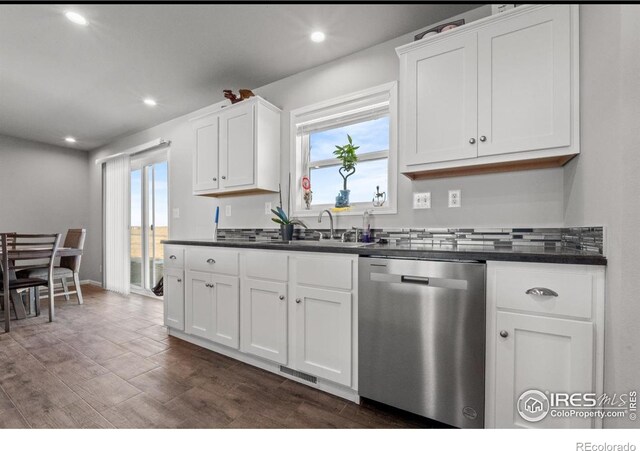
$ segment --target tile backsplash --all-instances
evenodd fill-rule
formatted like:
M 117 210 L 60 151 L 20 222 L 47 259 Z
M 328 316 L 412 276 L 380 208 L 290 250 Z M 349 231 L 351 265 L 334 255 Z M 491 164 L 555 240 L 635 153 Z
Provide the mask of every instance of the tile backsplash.
M 580 227 L 578 228 L 398 228 L 376 229 L 371 230 L 373 240 L 386 239 L 390 244 L 401 245 L 410 245 L 414 244 L 445 246 L 462 246 L 477 245 L 485 247 L 512 247 L 527 246 L 588 251 L 603 254 L 603 227 Z M 280 229 L 220 229 L 218 233 L 218 240 L 265 241 L 276 240 L 280 239 Z M 318 235 L 316 231 L 297 228 L 294 232 L 294 239 L 302 240 L 307 239 L 317 239 Z M 339 235 L 347 231 L 345 229 L 336 229 L 335 233 Z M 353 234 L 350 230 L 349 240 L 353 242 Z

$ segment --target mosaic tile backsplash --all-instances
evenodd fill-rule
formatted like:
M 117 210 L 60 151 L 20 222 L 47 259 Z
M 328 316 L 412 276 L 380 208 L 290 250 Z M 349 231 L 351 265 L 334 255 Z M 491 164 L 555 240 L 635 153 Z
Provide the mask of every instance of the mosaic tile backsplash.
M 371 229 L 372 239 L 376 241 L 383 239 L 394 245 L 413 245 L 464 246 L 475 245 L 490 247 L 538 246 L 538 247 L 589 251 L 603 254 L 603 227 L 581 227 L 579 228 L 462 228 L 458 229 L 440 228 L 403 228 Z M 218 233 L 218 240 L 265 241 L 276 240 L 280 239 L 280 229 L 220 229 Z M 294 239 L 299 240 L 310 239 L 318 239 L 318 231 L 297 228 L 294 232 Z M 336 229 L 335 233 L 340 236 L 347 229 Z M 354 233 L 349 233 L 349 241 L 354 241 Z

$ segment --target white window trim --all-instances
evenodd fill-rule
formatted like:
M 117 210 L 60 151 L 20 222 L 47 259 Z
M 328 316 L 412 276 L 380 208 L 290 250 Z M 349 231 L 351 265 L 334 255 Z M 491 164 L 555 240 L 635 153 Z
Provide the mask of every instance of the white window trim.
M 319 110 L 326 109 L 356 102 L 375 95 L 389 93 L 389 130 L 390 138 L 388 151 L 373 152 L 359 156 L 363 161 L 384 158 L 384 154 L 388 154 L 388 174 L 387 201 L 383 207 L 374 207 L 371 202 L 352 203 L 352 208 L 347 211 L 334 212 L 334 215 L 342 216 L 361 215 L 366 211 L 375 214 L 397 214 L 398 138 L 398 118 L 397 83 L 395 81 L 304 107 L 291 111 L 290 116 L 290 171 L 292 175 L 292 211 L 290 215 L 296 217 L 306 217 L 317 216 L 322 210 L 333 207 L 333 204 L 312 205 L 310 211 L 305 208 L 301 193 L 301 180 L 303 173 L 303 164 L 301 138 L 297 133 L 297 124 L 302 122 L 299 118 Z M 325 166 L 336 164 L 338 160 L 329 159 L 315 162 Z

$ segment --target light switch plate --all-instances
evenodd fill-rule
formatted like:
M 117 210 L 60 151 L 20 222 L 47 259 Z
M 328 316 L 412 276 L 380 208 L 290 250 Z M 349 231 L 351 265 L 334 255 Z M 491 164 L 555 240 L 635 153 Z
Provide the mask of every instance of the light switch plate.
M 413 193 L 413 209 L 427 209 L 431 208 L 431 192 L 424 192 L 422 193 Z
M 265 202 L 265 214 L 268 215 L 272 214 L 271 210 L 272 208 L 272 203 L 270 202 Z
M 450 208 L 454 208 L 461 207 L 461 190 L 449 190 L 448 195 L 448 207 Z
M 230 215 L 231 217 L 231 205 L 226 205 L 225 208 L 225 216 L 229 217 Z
M 180 215 L 180 211 L 179 208 L 173 208 L 172 213 L 173 211 L 173 219 L 179 219 Z

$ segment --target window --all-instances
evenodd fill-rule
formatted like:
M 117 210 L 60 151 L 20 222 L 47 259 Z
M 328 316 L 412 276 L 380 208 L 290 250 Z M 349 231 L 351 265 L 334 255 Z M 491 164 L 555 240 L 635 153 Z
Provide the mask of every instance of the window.
M 395 213 L 395 202 L 397 158 L 395 141 L 396 111 L 395 82 L 292 112 L 292 132 L 295 144 L 292 155 L 292 174 L 295 174 L 296 190 L 292 192 L 294 215 L 301 216 L 316 214 L 321 210 L 333 207 L 338 193 L 343 187 L 343 180 L 338 171 L 341 165 L 333 153 L 337 146 L 347 144 L 347 135 L 352 137 L 354 145 L 359 146 L 357 151 L 358 159 L 355 173 L 348 178 L 351 209 L 340 214 L 360 214 L 365 210 L 372 210 L 377 213 Z M 313 194 L 311 206 L 308 210 L 303 199 L 302 179 L 305 175 L 309 177 Z M 374 207 L 372 201 L 377 188 L 387 194 L 387 200 L 382 207 Z

